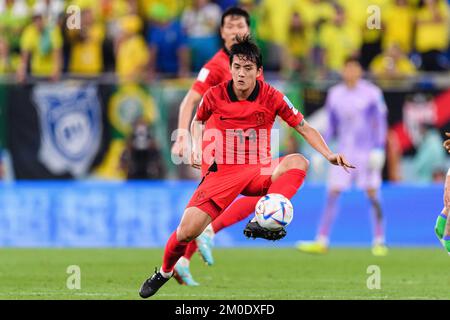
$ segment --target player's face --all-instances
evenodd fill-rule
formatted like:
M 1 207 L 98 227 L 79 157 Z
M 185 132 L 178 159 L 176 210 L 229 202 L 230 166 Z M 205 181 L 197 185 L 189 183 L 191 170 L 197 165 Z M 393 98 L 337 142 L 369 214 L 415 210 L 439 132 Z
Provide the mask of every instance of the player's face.
M 359 80 L 362 76 L 362 70 L 360 65 L 356 62 L 348 62 L 344 67 L 342 73 L 343 81 L 353 83 Z
M 256 80 L 261 74 L 262 71 L 260 67 L 258 70 L 256 63 L 249 60 L 245 59 L 245 57 L 239 56 L 234 56 L 231 67 L 231 72 L 234 84 L 237 89 L 242 91 L 246 91 L 251 89 L 255 86 Z
M 220 29 L 222 39 L 224 40 L 225 48 L 230 49 L 233 44 L 236 43 L 236 36 L 238 35 L 241 37 L 249 33 L 249 28 L 244 17 L 240 16 L 229 15 L 225 17 L 224 21 L 224 25 Z

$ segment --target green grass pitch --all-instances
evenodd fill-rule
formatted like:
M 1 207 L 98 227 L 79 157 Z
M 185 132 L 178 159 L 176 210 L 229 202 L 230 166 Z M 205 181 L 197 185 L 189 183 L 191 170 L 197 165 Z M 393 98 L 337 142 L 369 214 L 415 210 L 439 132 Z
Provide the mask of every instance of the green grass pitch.
M 450 258 L 443 250 L 437 248 L 392 248 L 387 257 L 374 257 L 368 248 L 334 248 L 325 256 L 314 256 L 301 253 L 292 248 L 266 249 L 260 248 L 218 249 L 214 250 L 216 263 L 210 267 L 203 264 L 198 255 L 194 255 L 191 267 L 194 278 L 202 285 L 198 287 L 179 286 L 175 280 L 170 280 L 152 299 L 220 299 L 227 300 L 238 299 L 263 300 L 292 299 L 450 299 Z M 153 272 L 154 267 L 160 264 L 163 249 L 0 249 L 0 299 L 139 299 L 138 290 L 144 279 Z M 65 284 L 69 276 L 66 269 L 71 265 L 78 265 L 81 271 L 81 290 L 69 290 Z M 379 266 L 381 273 L 381 288 L 369 290 L 367 286 L 367 279 L 372 275 L 367 273 L 367 268 L 371 265 Z

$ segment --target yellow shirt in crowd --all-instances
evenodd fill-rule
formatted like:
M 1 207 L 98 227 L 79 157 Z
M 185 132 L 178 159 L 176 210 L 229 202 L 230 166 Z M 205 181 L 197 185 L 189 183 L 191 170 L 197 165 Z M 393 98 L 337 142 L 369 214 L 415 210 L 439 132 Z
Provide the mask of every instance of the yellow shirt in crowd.
M 181 14 L 184 8 L 185 8 L 193 1 L 185 0 L 139 0 L 139 7 L 143 16 L 145 16 L 149 11 L 151 7 L 155 4 L 161 3 L 165 5 L 169 10 L 171 12 L 172 16 L 176 16 Z
M 128 14 L 130 10 L 130 7 L 127 0 L 75 0 L 71 0 L 70 4 L 77 6 L 83 10 L 87 8 L 91 9 L 94 13 L 96 20 L 108 23 L 112 20 L 122 16 Z
M 144 71 L 147 64 L 149 60 L 149 55 L 147 46 L 145 40 L 141 35 L 135 35 L 130 38 L 122 42 L 119 47 L 117 55 L 116 67 L 116 71 L 118 76 L 121 80 L 126 80 L 133 79 L 133 77 L 140 75 Z
M 73 73 L 85 75 L 96 75 L 102 72 L 103 66 L 102 46 L 105 35 L 105 31 L 102 24 L 94 24 L 88 32 L 88 38 L 84 41 L 74 41 L 72 46 L 70 58 L 69 71 Z
M 361 42 L 361 35 L 360 30 L 356 29 L 350 24 L 345 24 L 339 27 L 331 23 L 326 23 L 322 28 L 320 34 L 320 39 L 319 39 L 321 47 L 325 50 L 325 63 L 328 68 L 337 72 L 339 72 L 343 66 L 346 58 L 352 55 L 360 48 Z
M 25 28 L 21 38 L 21 50 L 30 52 L 31 56 L 31 74 L 35 76 L 44 76 L 42 77 L 50 76 L 55 72 L 56 65 L 53 53 L 55 49 L 61 49 L 63 44 L 61 32 L 58 28 L 54 27 L 49 33 L 50 48 L 47 52 L 43 51 L 42 44 L 44 41 L 45 43 L 43 34 L 32 24 Z
M 398 44 L 404 53 L 408 53 L 412 50 L 413 30 L 415 15 L 413 8 L 409 6 L 398 6 L 394 4 L 387 6 L 383 18 L 383 22 L 385 26 L 383 41 L 383 47 L 387 48 L 394 44 Z
M 293 56 L 297 58 L 307 58 L 311 50 L 313 44 L 314 34 L 312 29 L 306 25 L 301 32 L 290 32 L 289 34 L 288 41 L 287 45 L 289 53 Z M 305 23 L 307 22 L 303 20 Z
M 280 45 L 285 45 L 290 46 L 292 42 L 289 35 L 289 27 L 292 16 L 294 12 L 298 12 L 310 31 L 313 32 L 313 26 L 320 20 L 330 20 L 334 15 L 334 10 L 330 3 L 324 2 L 320 2 L 318 3 L 311 0 L 283 0 L 281 3 L 280 0 L 262 0 L 258 7 L 258 11 L 261 23 L 258 24 L 258 37 L 266 41 L 270 41 Z M 308 35 L 305 39 L 309 40 Z
M 416 34 L 416 47 L 419 52 L 426 52 L 432 50 L 440 50 L 442 51 L 447 49 L 449 43 L 448 22 L 449 16 L 448 5 L 446 1 L 440 1 L 439 4 L 438 10 L 442 18 L 442 22 L 422 23 L 417 25 Z M 430 21 L 434 18 L 432 12 L 425 6 L 417 11 L 417 20 L 426 20 Z
M 311 50 L 313 41 L 313 35 L 311 30 L 306 30 L 302 33 L 292 33 L 289 38 L 288 47 L 289 53 L 298 58 L 306 58 L 309 54 Z
M 374 58 L 370 65 L 370 69 L 372 73 L 378 76 L 382 76 L 384 74 L 388 73 L 388 69 L 394 68 L 396 74 L 406 76 L 414 75 L 416 73 L 416 69 L 414 65 L 406 56 L 401 58 L 395 62 L 395 66 L 392 65 L 393 63 L 392 59 L 381 54 Z
M 290 0 L 285 1 L 284 0 L 282 6 L 279 0 L 262 0 L 258 8 L 261 22 L 258 26 L 257 32 L 260 39 L 265 41 L 269 41 L 279 45 L 286 45 L 288 37 L 288 30 L 291 14 L 292 12 L 290 4 Z
M 299 0 L 294 2 L 294 10 L 298 10 L 298 11 L 302 16 L 308 25 L 312 27 L 320 20 L 330 21 L 334 16 L 334 9 L 330 3 L 321 1 L 322 2 L 314 2 L 311 0 Z
M 361 31 L 362 39 L 363 43 L 373 43 L 378 41 L 382 34 L 381 22 L 385 12 L 385 6 L 389 0 L 339 0 L 338 2 L 344 9 L 347 22 L 357 29 Z M 376 28 L 369 29 L 367 25 L 369 21 L 371 26 L 375 21 L 376 17 L 380 19 L 378 24 L 380 28 Z

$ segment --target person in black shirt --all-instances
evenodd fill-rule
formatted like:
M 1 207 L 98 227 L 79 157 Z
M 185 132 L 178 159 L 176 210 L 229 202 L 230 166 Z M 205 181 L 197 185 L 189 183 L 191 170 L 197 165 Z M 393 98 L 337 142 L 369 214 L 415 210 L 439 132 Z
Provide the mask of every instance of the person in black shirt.
M 165 177 L 165 170 L 161 155 L 160 150 L 156 141 L 152 134 L 152 130 L 146 121 L 142 118 L 138 118 L 133 125 L 133 128 L 131 133 L 127 140 L 126 147 L 121 159 L 121 168 L 126 172 L 128 180 L 161 179 Z

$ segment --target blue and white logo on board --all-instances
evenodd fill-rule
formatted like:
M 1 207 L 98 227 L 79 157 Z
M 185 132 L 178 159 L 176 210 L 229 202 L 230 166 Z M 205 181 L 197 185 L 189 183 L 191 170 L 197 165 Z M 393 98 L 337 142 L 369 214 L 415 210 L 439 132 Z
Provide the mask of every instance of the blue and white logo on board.
M 41 132 L 41 146 L 39 152 L 39 160 L 54 174 L 63 174 L 68 172 L 77 177 L 86 174 L 99 148 L 102 134 L 102 123 L 100 102 L 97 96 L 97 87 L 93 85 L 85 85 L 74 82 L 55 84 L 38 84 L 33 88 L 32 99 L 37 107 L 40 120 Z

